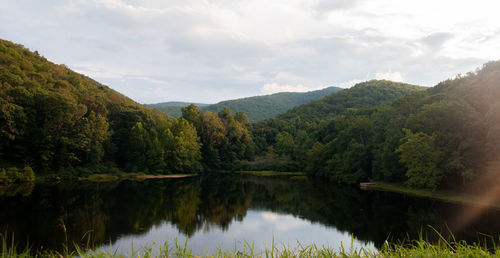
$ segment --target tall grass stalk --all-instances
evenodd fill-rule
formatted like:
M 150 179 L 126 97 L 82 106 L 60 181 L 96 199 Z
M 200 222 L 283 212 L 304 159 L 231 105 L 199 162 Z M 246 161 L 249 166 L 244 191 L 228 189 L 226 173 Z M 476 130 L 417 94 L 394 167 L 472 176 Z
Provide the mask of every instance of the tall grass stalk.
M 19 251 L 14 241 L 14 234 L 12 234 L 11 239 L 11 241 L 9 242 L 6 234 L 0 234 L 1 242 L 0 258 L 9 257 L 22 257 L 20 258 L 27 257 L 31 257 L 31 249 L 29 246 L 24 249 Z

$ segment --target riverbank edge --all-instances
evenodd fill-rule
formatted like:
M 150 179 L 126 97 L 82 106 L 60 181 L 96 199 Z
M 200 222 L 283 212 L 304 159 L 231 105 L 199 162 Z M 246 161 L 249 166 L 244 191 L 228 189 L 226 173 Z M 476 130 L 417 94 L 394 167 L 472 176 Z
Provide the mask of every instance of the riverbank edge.
M 480 196 L 473 195 L 456 192 L 435 190 L 423 189 L 410 188 L 401 184 L 394 183 L 378 182 L 374 182 L 374 184 L 368 186 L 364 189 L 380 191 L 392 192 L 414 196 L 418 197 L 434 199 L 446 202 L 463 204 L 484 206 L 493 208 L 500 209 L 500 203 L 485 202 Z
M 101 182 L 117 181 L 122 180 L 138 180 L 153 179 L 176 178 L 182 178 L 198 176 L 200 174 L 164 174 L 156 175 L 152 174 L 134 173 L 122 173 L 118 174 L 93 174 L 89 176 L 85 177 L 80 177 L 73 179 L 78 181 Z M 220 174 L 239 174 L 261 176 L 306 176 L 305 172 L 290 172 L 268 171 L 228 171 Z
M 53 175 L 37 177 L 36 179 L 30 182 L 39 183 L 48 183 L 71 182 L 110 182 L 128 180 L 141 180 L 154 179 L 177 178 L 182 178 L 198 176 L 198 174 L 155 174 L 133 173 L 105 173 L 93 174 L 88 176 L 80 177 L 82 176 L 66 177 L 60 177 Z M 20 184 L 18 183 L 11 183 L 14 184 Z
M 93 174 L 87 177 L 79 177 L 75 180 L 79 181 L 100 182 L 118 181 L 125 180 L 139 180 L 154 179 L 177 178 L 183 178 L 196 176 L 199 174 L 166 174 L 168 175 L 162 174 L 158 175 L 138 173 L 122 173 L 118 174 Z
M 285 172 L 277 171 L 266 170 L 260 171 L 247 170 L 244 170 L 240 171 L 236 171 L 231 173 L 238 174 L 252 175 L 261 176 L 307 176 L 306 172 L 294 171 Z
M 135 173 L 122 172 L 118 173 L 98 173 L 85 176 L 69 176 L 65 175 L 61 176 L 54 174 L 36 177 L 34 180 L 23 182 L 14 182 L 2 184 L 0 182 L 0 186 L 6 185 L 28 183 L 46 183 L 69 182 L 73 181 L 92 182 L 109 182 L 127 180 L 139 180 L 154 179 L 177 178 L 181 178 L 192 177 L 202 175 L 197 173 L 193 174 L 155 174 Z M 251 175 L 258 176 L 289 176 L 296 177 L 307 176 L 306 173 L 297 171 L 288 172 L 272 171 L 248 171 L 225 171 L 217 172 L 217 174 Z M 211 172 L 206 174 L 212 174 Z
M 198 176 L 201 174 L 157 174 L 131 173 L 127 173 L 123 172 L 118 174 L 112 173 L 93 174 L 85 177 L 76 177 L 72 178 L 60 179 L 52 177 L 48 178 L 38 178 L 34 181 L 39 182 L 47 182 L 70 181 L 100 182 L 109 182 L 125 180 L 139 180 L 154 179 L 177 178 L 182 178 Z M 226 171 L 220 174 L 240 174 L 260 176 L 306 176 L 305 172 L 290 172 L 268 171 Z

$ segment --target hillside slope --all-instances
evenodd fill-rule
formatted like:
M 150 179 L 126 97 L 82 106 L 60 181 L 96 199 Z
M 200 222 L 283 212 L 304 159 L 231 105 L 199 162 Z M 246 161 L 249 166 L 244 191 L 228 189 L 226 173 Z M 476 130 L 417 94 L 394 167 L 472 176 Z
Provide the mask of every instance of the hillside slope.
M 263 136 L 277 134 L 272 143 L 273 150 L 282 155 L 288 155 L 309 174 L 328 178 L 337 182 L 353 184 L 369 180 L 404 183 L 412 187 L 418 188 L 468 190 L 485 194 L 484 189 L 497 189 L 500 153 L 500 66 L 499 61 L 486 63 L 481 69 L 444 81 L 433 87 L 423 91 L 418 89 L 412 93 L 401 96 L 377 106 L 358 108 L 351 108 L 343 111 L 335 107 L 335 103 L 343 103 L 342 107 L 353 107 L 376 100 L 384 100 L 383 95 L 371 94 L 372 98 L 363 97 L 334 99 L 339 98 L 344 94 L 354 95 L 347 90 L 330 96 L 315 103 L 302 106 L 268 122 L 268 127 L 258 128 Z M 322 107 L 328 112 L 317 112 L 317 106 Z M 385 92 L 384 96 L 396 96 Z M 351 91 L 358 90 L 356 85 Z M 391 92 L 400 87 L 392 88 Z M 315 121 L 310 123 L 303 121 Z
M 385 102 L 391 101 L 400 96 L 419 91 L 424 90 L 424 87 L 407 84 L 381 80 L 373 80 L 359 83 L 352 87 L 324 97 L 318 100 L 307 103 L 296 107 L 283 114 L 279 115 L 277 118 L 287 120 L 299 118 L 306 121 L 322 120 L 327 119 L 344 112 L 348 109 L 375 106 Z
M 210 104 L 195 103 L 183 102 L 171 101 L 169 102 L 165 102 L 153 104 L 146 104 L 147 107 L 154 108 L 159 110 L 169 115 L 170 116 L 177 118 L 181 117 L 182 113 L 181 111 L 183 107 L 190 106 L 188 105 L 193 104 L 199 107 L 204 107 L 210 105 Z
M 117 92 L 85 76 L 72 71 L 65 66 L 52 63 L 37 53 L 8 41 L 0 40 L 0 184 L 32 180 L 42 175 L 72 178 L 81 176 L 86 177 L 96 173 L 117 174 L 121 172 L 136 172 L 152 174 L 193 173 L 234 168 L 240 160 L 253 158 L 253 140 L 248 130 L 249 122 L 245 114 L 241 112 L 234 114 L 226 109 L 218 114 L 200 111 L 193 105 L 188 107 L 184 118 L 174 119 L 159 111 L 139 104 Z
M 306 151 L 311 148 L 317 134 L 317 132 L 325 122 L 341 115 L 359 110 L 363 112 L 381 104 L 389 102 L 403 95 L 424 91 L 427 88 L 401 83 L 397 83 L 389 81 L 381 81 L 373 80 L 366 82 L 360 83 L 351 88 L 343 90 L 314 101 L 296 107 L 274 118 L 265 120 L 254 124 L 252 130 L 254 138 L 259 154 L 266 155 L 267 151 L 275 152 L 280 156 L 285 156 L 291 158 L 289 170 L 304 170 L 306 162 Z M 333 130 L 335 127 L 329 127 L 324 130 Z M 271 169 L 278 169 L 274 164 Z
M 253 124 L 253 132 L 256 137 L 261 149 L 269 145 L 274 143 L 276 135 L 280 132 L 286 131 L 290 133 L 295 133 L 299 130 L 306 130 L 312 122 L 316 123 L 333 118 L 350 110 L 354 110 L 360 108 L 367 108 L 376 106 L 382 103 L 391 101 L 400 96 L 425 90 L 427 88 L 408 84 L 385 81 L 372 80 L 358 84 L 351 88 L 345 89 L 329 95 L 322 98 L 296 107 L 276 117 Z
M 329 87 L 324 89 L 302 93 L 298 92 L 284 92 L 261 96 L 257 96 L 219 102 L 219 103 L 203 107 L 202 110 L 206 110 L 214 112 L 218 112 L 226 108 L 234 112 L 242 111 L 246 113 L 251 122 L 256 122 L 277 116 L 296 106 L 312 101 L 341 90 L 341 88 L 333 87 Z
M 248 117 L 250 122 L 256 122 L 279 115 L 294 107 L 323 97 L 341 90 L 341 88 L 333 87 L 329 87 L 324 89 L 302 93 L 300 92 L 284 92 L 261 96 L 256 96 L 238 99 L 224 101 L 214 104 L 205 104 L 193 103 L 203 111 L 209 111 L 217 113 L 226 108 L 235 113 L 240 111 L 244 112 Z M 173 117 L 179 117 L 182 115 L 181 108 L 187 106 L 192 103 L 184 102 L 163 102 L 165 103 L 147 104 L 146 106 L 157 109 Z
M 58 171 L 70 167 L 96 164 L 106 161 L 122 167 L 127 160 L 126 153 L 129 141 L 130 130 L 138 121 L 149 127 L 164 126 L 171 120 L 165 114 L 143 106 L 115 91 L 85 76 L 72 71 L 65 66 L 54 64 L 38 54 L 11 42 L 0 39 L 0 168 L 9 166 L 24 167 L 31 167 L 40 172 Z

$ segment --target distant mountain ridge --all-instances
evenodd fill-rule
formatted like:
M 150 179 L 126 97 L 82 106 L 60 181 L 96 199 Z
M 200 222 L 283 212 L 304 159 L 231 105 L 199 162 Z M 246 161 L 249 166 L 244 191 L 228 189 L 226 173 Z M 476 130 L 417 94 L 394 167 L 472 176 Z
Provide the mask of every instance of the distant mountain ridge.
M 159 110 L 173 117 L 177 118 L 181 116 L 182 114 L 181 109 L 191 104 L 193 104 L 201 108 L 209 105 L 211 104 L 195 103 L 189 102 L 169 101 L 170 102 L 165 102 L 153 104 L 146 104 L 145 106 Z
M 304 104 L 293 108 L 280 115 L 276 118 L 287 120 L 299 118 L 305 121 L 323 120 L 344 112 L 350 108 L 357 108 L 377 106 L 382 103 L 391 101 L 400 96 L 427 89 L 426 87 L 383 80 L 370 80 L 370 81 L 359 83 L 351 88 L 342 90 L 335 94 L 331 94 L 322 98 Z
M 170 106 L 175 107 L 173 106 L 183 107 L 193 104 L 199 107 L 201 107 L 210 105 L 212 104 L 196 103 L 190 102 L 172 101 L 167 101 L 169 102 L 164 102 L 153 104 L 146 104 L 146 106 L 153 108 L 159 107 Z
M 218 112 L 227 107 L 232 112 L 244 111 L 251 122 L 256 122 L 271 118 L 284 113 L 292 108 L 321 98 L 341 90 L 341 88 L 335 87 L 328 87 L 323 89 L 309 92 L 283 92 L 267 95 L 250 97 L 224 101 L 214 104 L 200 104 L 192 103 L 198 106 L 201 110 L 206 111 Z M 189 102 L 163 102 L 165 103 L 149 104 L 146 106 L 158 109 L 174 117 L 181 117 L 181 108 L 190 104 Z

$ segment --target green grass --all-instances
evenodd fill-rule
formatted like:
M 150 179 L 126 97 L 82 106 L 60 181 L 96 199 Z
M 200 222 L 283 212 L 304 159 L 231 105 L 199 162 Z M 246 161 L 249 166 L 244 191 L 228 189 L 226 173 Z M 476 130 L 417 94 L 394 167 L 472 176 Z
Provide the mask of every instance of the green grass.
M 436 190 L 420 189 L 410 188 L 400 184 L 386 183 L 380 182 L 376 182 L 375 185 L 368 187 L 371 189 L 383 191 L 395 192 L 420 197 L 431 198 L 447 202 L 468 204 L 477 205 L 483 205 L 492 207 L 496 208 L 500 208 L 500 203 L 496 202 L 485 202 L 480 196 L 476 196 L 462 193 L 455 192 L 441 191 Z
M 448 241 L 443 238 L 437 243 L 430 243 L 422 239 L 397 244 L 393 244 L 386 242 L 380 250 L 376 250 L 365 248 L 353 249 L 353 238 L 347 247 L 342 242 L 338 250 L 323 246 L 319 247 L 315 245 L 292 247 L 278 245 L 273 241 L 271 247 L 261 252 L 256 252 L 253 243 L 246 242 L 242 250 L 223 250 L 219 248 L 213 253 L 208 252 L 200 256 L 192 254 L 187 241 L 180 243 L 177 239 L 172 243 L 166 242 L 159 244 L 154 243 L 152 246 L 142 247 L 128 255 L 117 254 L 117 251 L 91 251 L 77 246 L 73 252 L 65 251 L 63 253 L 52 251 L 35 252 L 29 248 L 22 250 L 18 250 L 13 242 L 8 242 L 4 236 L 0 235 L 1 239 L 0 250 L 0 257 L 72 257 L 76 256 L 85 258 L 102 257 L 221 257 L 264 257 L 268 258 L 281 257 L 388 257 L 500 257 L 500 248 L 494 244 L 490 247 L 485 244 L 469 244 L 454 240 Z
M 289 172 L 271 171 L 239 171 L 235 173 L 244 174 L 246 174 L 262 176 L 275 176 L 279 175 L 294 176 L 302 176 L 307 175 L 303 172 Z

